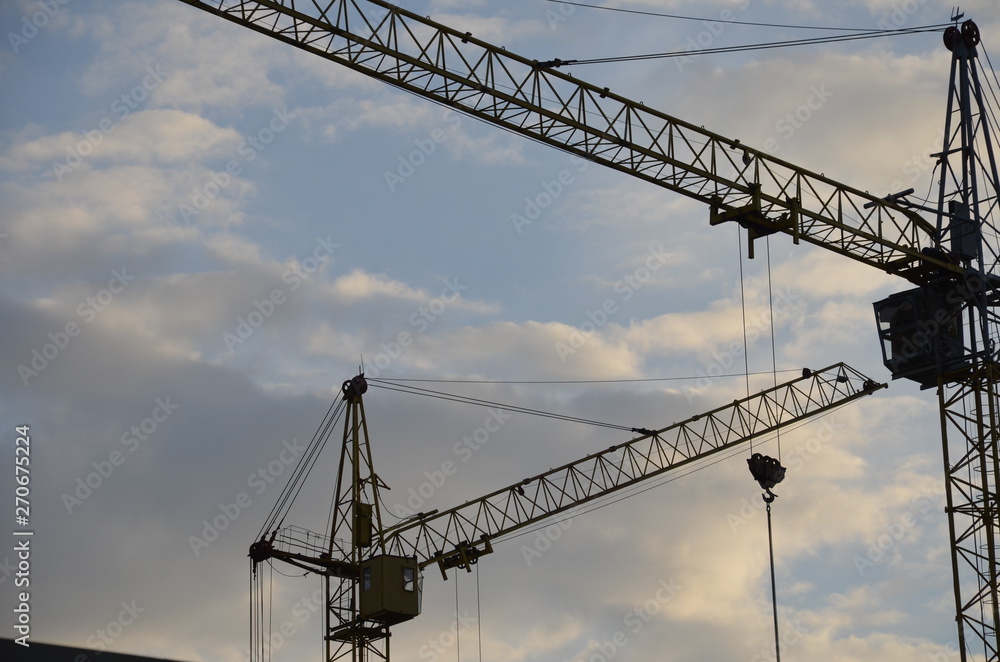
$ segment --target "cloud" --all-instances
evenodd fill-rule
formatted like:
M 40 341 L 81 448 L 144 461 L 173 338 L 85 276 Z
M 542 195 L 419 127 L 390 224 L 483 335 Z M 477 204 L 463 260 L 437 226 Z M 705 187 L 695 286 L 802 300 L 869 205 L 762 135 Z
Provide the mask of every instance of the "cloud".
M 470 32 L 474 37 L 501 47 L 515 39 L 521 40 L 549 33 L 548 27 L 541 21 L 541 17 L 517 20 L 496 16 L 479 16 L 467 13 L 462 14 L 443 13 L 432 16 L 434 21 L 464 32 Z
M 46 166 L 51 176 L 60 182 L 69 177 L 79 168 L 90 170 L 98 166 L 116 163 L 174 165 L 218 156 L 235 151 L 242 138 L 233 130 L 219 127 L 197 115 L 173 110 L 160 109 L 126 112 L 124 116 L 106 115 L 90 129 L 80 132 L 65 132 L 14 142 L 0 161 L 0 166 L 7 170 L 22 171 L 35 167 Z
M 381 88 L 365 98 L 343 97 L 325 107 L 312 107 L 297 111 L 303 117 L 303 124 L 322 140 L 332 143 L 340 142 L 353 134 L 376 131 L 381 134 L 384 128 L 403 136 L 399 141 L 400 159 L 405 159 L 415 152 L 419 155 L 411 159 L 419 167 L 426 157 L 439 149 L 446 151 L 456 160 L 469 160 L 481 164 L 523 165 L 526 161 L 522 141 L 515 140 L 507 135 L 483 128 L 468 118 L 450 109 L 444 109 L 400 92 Z
M 158 106 L 172 106 L 198 111 L 204 108 L 242 106 L 279 106 L 283 103 L 284 87 L 269 77 L 276 67 L 287 66 L 289 53 L 272 41 L 187 7 L 179 5 L 162 6 L 146 3 L 130 3 L 121 7 L 108 19 L 114 23 L 113 33 L 121 38 L 99 40 L 102 52 L 90 63 L 81 80 L 84 92 L 92 95 L 112 93 L 115 97 L 140 82 L 146 66 L 161 66 L 167 77 L 152 93 L 152 103 Z

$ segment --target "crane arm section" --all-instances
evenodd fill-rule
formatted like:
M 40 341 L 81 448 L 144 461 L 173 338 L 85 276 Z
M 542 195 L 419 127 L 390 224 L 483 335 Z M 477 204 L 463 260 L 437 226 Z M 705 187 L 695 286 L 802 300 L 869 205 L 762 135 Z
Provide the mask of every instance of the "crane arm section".
M 380 0 L 180 0 L 187 3 L 390 84 L 511 131 L 709 204 L 712 224 L 734 219 L 749 229 L 751 239 L 780 231 L 918 283 L 940 270 L 961 271 L 943 256 L 924 254 L 921 248 L 935 244 L 936 228 L 914 212 L 741 144 L 556 70 L 551 65 L 526 58 Z
M 659 430 L 639 430 L 635 438 L 446 511 L 423 514 L 381 532 L 381 546 L 391 554 L 417 558 L 422 566 L 438 563 L 442 571 L 454 567 L 468 568 L 480 556 L 493 550 L 490 541 L 652 478 L 840 406 L 885 387 L 844 364 L 839 363 Z

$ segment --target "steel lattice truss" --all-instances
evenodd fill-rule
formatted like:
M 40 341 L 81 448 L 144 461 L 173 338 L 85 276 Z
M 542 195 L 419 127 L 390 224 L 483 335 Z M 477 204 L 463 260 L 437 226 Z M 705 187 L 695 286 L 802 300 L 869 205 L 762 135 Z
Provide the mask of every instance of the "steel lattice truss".
M 678 119 L 513 53 L 379 0 L 297 1 L 181 0 L 190 4 L 408 91 L 528 137 L 702 201 L 712 207 L 714 221 L 736 219 L 754 227 L 758 235 L 780 231 L 917 282 L 925 280 L 928 265 L 954 271 L 954 266 L 920 253 L 921 248 L 932 244 L 936 228 L 916 213 Z
M 847 403 L 884 387 L 841 363 L 656 431 L 644 431 L 636 438 L 443 512 L 435 513 L 386 530 L 380 541 L 388 553 L 417 557 L 423 566 L 438 562 L 442 568 L 465 567 L 479 555 L 489 551 L 489 541 L 677 468 Z
M 961 658 L 997 662 L 1000 658 L 997 548 L 999 467 L 998 460 L 998 424 L 1000 420 L 1000 367 L 997 363 L 998 318 L 996 286 L 982 287 L 964 303 L 964 340 L 970 368 L 939 376 L 939 395 L 956 610 Z M 953 53 L 939 185 L 939 224 L 947 229 L 949 211 L 970 220 L 977 233 L 974 251 L 962 250 L 971 272 L 980 281 L 993 281 L 997 273 L 997 233 L 996 222 L 998 174 L 989 121 L 978 73 L 978 30 L 971 21 L 946 32 L 945 39 Z M 954 289 L 969 284 L 969 278 L 950 285 Z M 961 244 L 961 237 L 949 236 L 953 246 Z M 961 224 L 954 225 L 960 235 Z
M 1000 604 L 998 600 L 998 582 L 996 532 L 998 525 L 998 485 L 1000 481 L 1000 463 L 997 452 L 997 436 L 1000 431 L 1000 397 L 998 393 L 1000 366 L 994 363 L 986 363 L 967 378 L 940 388 L 944 457 L 947 470 L 947 509 L 952 542 L 952 558 L 960 639 L 976 638 L 973 650 L 983 650 L 988 661 L 998 660 L 996 623 L 1000 623 Z M 967 641 L 959 640 L 960 650 L 967 651 Z

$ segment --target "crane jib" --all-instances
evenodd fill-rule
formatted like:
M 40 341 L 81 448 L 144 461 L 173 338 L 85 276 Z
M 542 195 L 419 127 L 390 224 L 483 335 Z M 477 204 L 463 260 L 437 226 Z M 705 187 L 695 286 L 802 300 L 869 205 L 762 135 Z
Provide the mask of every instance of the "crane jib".
M 491 541 L 524 528 L 574 510 L 603 497 L 830 410 L 886 387 L 842 363 L 817 371 L 804 370 L 801 377 L 661 429 L 640 431 L 636 438 L 504 488 L 450 510 L 427 513 L 383 531 L 380 544 L 391 554 L 417 558 L 422 566 L 438 563 L 443 571 L 455 567 L 469 569 L 479 556 L 492 552 Z
M 293 3 L 286 0 L 218 1 L 180 0 L 420 96 L 549 145 L 698 200 L 721 212 L 732 212 L 757 236 L 779 231 L 921 284 L 941 273 L 959 272 L 949 260 L 926 250 L 938 240 L 935 226 L 890 197 L 882 198 L 815 173 L 636 102 L 499 47 L 380 0 L 338 0 L 325 3 Z M 741 213 L 752 206 L 756 216 Z

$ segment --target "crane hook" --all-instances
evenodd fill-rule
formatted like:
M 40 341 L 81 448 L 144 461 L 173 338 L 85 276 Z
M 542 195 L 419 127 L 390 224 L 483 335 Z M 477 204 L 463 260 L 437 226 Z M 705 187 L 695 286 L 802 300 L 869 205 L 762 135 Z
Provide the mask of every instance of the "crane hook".
M 786 470 L 777 459 L 772 458 L 759 453 L 754 453 L 747 461 L 749 469 L 753 477 L 767 493 L 762 497 L 766 503 L 770 504 L 777 497 L 771 492 L 771 488 L 781 482 L 784 478 Z

